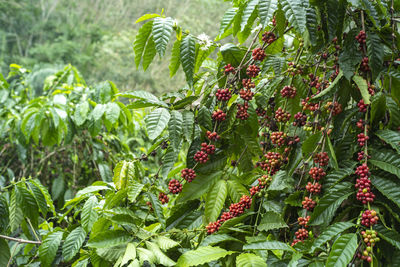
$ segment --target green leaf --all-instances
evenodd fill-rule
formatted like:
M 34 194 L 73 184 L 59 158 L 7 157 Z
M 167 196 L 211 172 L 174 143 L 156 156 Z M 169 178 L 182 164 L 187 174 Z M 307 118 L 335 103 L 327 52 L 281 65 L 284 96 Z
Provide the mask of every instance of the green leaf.
M 329 137 L 327 137 L 327 141 L 326 141 L 328 145 L 329 152 L 329 156 L 332 160 L 332 165 L 334 166 L 335 170 L 338 170 L 339 169 L 337 160 L 334 148 L 331 141 Z
M 104 104 L 97 104 L 93 110 L 92 111 L 91 116 L 92 116 L 94 120 L 98 120 L 102 117 L 105 112 L 106 108 L 106 105 Z
M 156 106 L 167 107 L 169 106 L 151 93 L 146 91 L 138 90 L 133 91 L 120 93 L 117 96 L 125 97 L 140 100 L 140 101 L 143 105 L 147 104 L 147 106 Z M 134 102 L 130 104 L 127 106 L 131 109 L 131 105 L 135 104 L 137 102 Z
M 194 126 L 194 116 L 193 112 L 186 110 L 185 109 L 182 113 L 183 121 L 183 133 L 187 141 L 189 141 L 192 139 Z
M 241 22 L 241 31 L 243 31 L 248 24 L 252 15 L 256 10 L 257 5 L 259 0 L 250 0 L 244 9 Z
M 377 94 L 373 96 L 371 106 L 371 121 L 372 123 L 376 123 L 384 117 L 386 112 L 386 99 L 385 95 L 380 92 L 377 93 Z
M 34 180 L 30 180 L 30 183 L 34 186 L 40 189 L 40 190 L 46 201 L 46 203 L 49 207 L 52 213 L 55 214 L 55 208 L 53 204 L 53 201 L 46 187 L 45 187 L 41 184 L 39 180 L 35 179 Z
M 150 250 L 143 248 L 137 248 L 137 252 L 140 260 L 141 266 L 144 266 L 143 262 L 146 261 L 150 262 L 148 263 L 152 263 L 156 262 L 156 258 L 154 254 Z
M 9 248 L 7 241 L 3 240 L 5 239 L 0 239 L 0 252 L 1 250 L 0 257 L 0 266 L 7 266 L 8 264 L 8 262 L 11 257 L 10 249 Z
M 143 53 L 143 57 L 142 66 L 144 71 L 146 71 L 149 65 L 150 65 L 154 58 L 157 52 L 155 43 L 153 37 L 154 36 L 150 36 L 146 45 L 145 49 Z
M 23 219 L 23 212 L 19 205 L 18 206 L 17 193 L 15 189 L 14 189 L 11 194 L 9 210 L 9 219 L 11 231 L 13 232 L 20 227 L 20 225 Z
M 121 260 L 121 262 L 119 266 L 123 266 L 129 262 L 131 260 L 135 260 L 136 256 L 136 248 L 135 244 L 131 243 L 128 243 L 124 254 Z
M 312 98 L 315 99 L 321 97 L 325 95 L 331 91 L 341 79 L 343 76 L 343 72 L 340 68 L 338 76 L 335 79 L 329 86 L 329 87 L 325 89 L 319 93 L 315 96 Z
M 274 175 L 271 183 L 267 190 L 268 191 L 283 191 L 288 192 L 293 191 L 294 186 L 294 182 L 293 177 L 289 176 L 286 171 L 281 171 L 283 170 L 279 171 Z
M 117 122 L 120 115 L 120 108 L 116 103 L 112 102 L 107 104 L 105 112 L 105 119 L 109 121 L 112 125 L 116 123 Z
M 147 195 L 151 203 L 154 210 L 156 216 L 158 220 L 165 229 L 166 223 L 165 218 L 163 212 L 163 208 L 160 201 L 158 199 L 153 193 L 149 192 L 148 191 Z
M 233 241 L 238 242 L 243 242 L 233 237 L 226 234 L 213 234 L 211 235 L 206 236 L 200 244 L 200 246 L 210 246 L 223 242 Z
M 353 81 L 355 82 L 358 87 L 360 91 L 365 104 L 370 104 L 370 95 L 368 91 L 368 85 L 366 81 L 361 76 L 355 75 L 353 77 Z
M 218 171 L 211 174 L 204 175 L 198 174 L 196 178 L 190 183 L 185 183 L 182 191 L 179 195 L 177 201 L 181 203 L 190 200 L 198 198 L 207 192 L 209 188 L 221 175 L 221 171 Z
M 97 212 L 95 208 L 98 204 L 97 198 L 95 196 L 91 196 L 85 203 L 82 210 L 81 215 L 81 222 L 84 229 L 89 232 L 91 229 L 95 221 L 97 221 L 98 216 Z
M 400 191 L 397 189 L 400 188 L 400 181 L 396 180 L 396 182 L 389 179 L 386 179 L 382 177 L 374 176 L 371 180 L 372 184 L 386 197 L 391 200 L 398 206 L 400 207 Z
M 400 250 L 400 234 L 394 230 L 390 229 L 388 229 L 382 225 L 380 224 L 376 224 L 378 225 L 374 226 L 375 230 L 377 230 L 378 234 L 379 238 L 380 237 L 391 244 L 392 245 L 399 250 Z
M 334 216 L 337 209 L 345 199 L 347 199 L 350 195 L 354 193 L 353 185 L 347 182 L 343 182 L 336 185 L 332 188 L 320 199 L 311 216 L 309 223 L 311 225 L 319 225 L 324 224 L 328 225 Z
M 131 239 L 131 235 L 125 231 L 123 230 L 106 230 L 104 231 L 99 233 L 94 236 L 94 237 L 90 238 L 87 245 L 92 248 L 107 248 L 119 245 L 126 243 Z
M 267 267 L 267 263 L 260 257 L 254 254 L 250 253 L 243 253 L 236 257 L 236 266 L 239 267 Z
M 228 9 L 225 13 L 223 17 L 220 25 L 219 36 L 220 37 L 223 35 L 232 23 L 235 16 L 237 12 L 237 8 L 233 7 L 233 8 Z
M 135 24 L 143 21 L 157 17 L 161 17 L 160 16 L 159 14 L 154 14 L 155 13 L 151 14 L 146 14 L 142 16 L 138 19 L 135 22 Z
M 128 188 L 128 193 L 127 191 L 128 198 L 130 202 L 135 202 L 137 197 L 138 197 L 140 193 L 141 193 L 144 186 L 144 185 L 137 182 L 133 182 Z
M 399 153 L 400 153 L 400 133 L 390 130 L 386 129 L 384 130 L 380 130 L 375 133 L 378 137 L 390 145 Z
M 302 144 L 302 148 L 303 156 L 305 157 L 309 155 L 315 149 L 315 145 L 319 142 L 320 142 L 322 138 L 322 133 L 320 132 L 318 132 L 308 137 Z
M 386 96 L 386 104 L 390 115 L 389 126 L 390 127 L 393 125 L 400 125 L 400 110 L 398 106 L 391 96 Z
M 259 0 L 259 3 L 258 10 L 261 24 L 265 27 L 266 27 L 268 23 L 272 18 L 274 13 L 276 9 L 277 10 L 278 1 L 276 0 Z
M 229 195 L 233 202 L 239 202 L 241 197 L 244 195 L 249 195 L 249 191 L 236 179 L 229 179 L 227 182 Z
M 175 149 L 171 146 L 168 147 L 163 160 L 163 164 L 161 170 L 161 175 L 166 178 L 170 172 L 178 158 L 180 150 L 180 147 L 179 147 Z
M 137 35 L 136 36 L 133 46 L 135 55 L 135 62 L 137 69 L 139 66 L 141 61 L 143 56 L 144 56 L 145 47 L 151 42 L 152 38 L 151 34 L 153 25 L 153 21 L 149 21 L 144 24 L 139 30 Z M 154 45 L 154 40 L 153 43 Z
M 166 127 L 170 119 L 170 114 L 167 109 L 161 108 L 157 108 L 147 115 L 145 119 L 148 135 L 151 140 L 155 140 L 163 131 Z
M 33 195 L 29 190 L 22 186 L 16 186 L 15 189 L 17 194 L 17 198 L 18 204 L 21 208 L 25 217 L 29 218 L 34 226 L 37 226 L 38 216 L 39 216 L 38 211 L 38 207 L 35 199 Z
M 258 242 L 247 244 L 243 246 L 243 250 L 278 250 L 289 251 L 293 251 L 293 250 L 288 244 L 278 241 L 264 241 L 262 242 Z
M 200 125 L 209 130 L 213 129 L 212 128 L 212 121 L 211 117 L 212 115 L 210 111 L 204 106 L 202 106 L 199 110 L 197 116 L 197 120 Z
M 163 57 L 165 52 L 166 47 L 170 39 L 173 28 L 173 19 L 169 17 L 166 18 L 158 17 L 154 19 L 153 24 L 152 31 L 153 37 L 156 47 L 157 52 L 159 53 L 160 57 Z
M 41 189 L 32 183 L 29 183 L 29 186 L 32 191 L 37 204 L 44 217 L 46 217 L 47 211 L 48 211 L 46 198 L 45 197 L 42 192 Z
M 381 71 L 383 66 L 384 55 L 385 47 L 379 36 L 375 33 L 370 31 L 368 31 L 366 40 L 367 48 L 367 54 L 369 59 L 369 63 L 368 63 L 371 68 L 371 71 L 373 76 L 373 80 L 376 78 Z
M 186 252 L 179 257 L 178 261 L 176 266 L 180 266 L 184 267 L 189 266 L 193 266 L 198 265 L 217 260 L 226 256 L 235 253 L 232 251 L 227 251 L 221 248 L 217 247 L 212 247 L 209 246 L 205 247 L 199 247 L 199 248 L 195 250 L 191 250 Z
M 312 254 L 317 248 L 321 248 L 321 246 L 332 239 L 339 234 L 350 228 L 356 226 L 352 223 L 348 222 L 339 222 L 332 225 L 331 225 L 324 230 L 313 243 L 311 250 Z
M 307 31 L 306 22 L 306 12 L 303 5 L 303 1 L 299 0 L 283 0 L 280 2 L 282 6 L 282 9 L 285 13 L 287 20 L 302 34 L 303 34 Z
M 182 136 L 183 117 L 181 113 L 179 111 L 173 110 L 170 112 L 171 117 L 168 124 L 169 134 L 169 139 L 173 148 L 176 150 L 179 148 L 181 142 Z
M 339 267 L 348 265 L 352 259 L 355 253 L 358 246 L 357 237 L 357 233 L 353 233 L 349 234 L 346 234 L 339 237 L 335 242 L 332 247 L 332 249 L 328 257 L 326 264 L 327 267 Z
M 51 233 L 44 238 L 39 248 L 39 256 L 42 266 L 51 266 L 53 261 L 54 261 L 57 251 L 62 239 L 63 233 L 64 232 L 59 231 Z
M 263 216 L 260 223 L 257 228 L 260 231 L 267 231 L 275 229 L 285 228 L 288 227 L 288 226 L 282 218 L 281 215 L 273 211 L 267 211 Z
M 383 161 L 375 160 L 369 160 L 368 162 L 375 166 L 379 168 L 395 175 L 399 178 L 400 178 L 400 168 L 398 168 L 395 166 L 389 163 Z
M 125 161 L 121 161 L 115 166 L 114 171 L 113 181 L 117 189 L 118 190 L 125 189 L 128 183 L 128 178 L 127 174 L 130 163 L 124 160 Z
M 155 240 L 155 241 L 160 248 L 164 251 L 177 246 L 179 245 L 179 243 L 167 237 L 163 236 L 158 236 Z
M 193 85 L 193 78 L 195 63 L 195 39 L 190 35 L 186 35 L 182 40 L 180 46 L 180 57 L 182 65 L 188 84 L 191 86 Z
M 76 228 L 67 236 L 63 245 L 63 256 L 65 261 L 69 261 L 73 259 L 74 257 L 78 252 L 82 245 L 84 241 L 86 236 L 86 231 L 80 226 Z
M 76 107 L 74 115 L 74 120 L 77 126 L 81 126 L 86 120 L 88 115 L 89 109 L 89 103 L 87 102 L 81 102 L 83 103 L 79 103 Z
M 147 241 L 146 240 L 146 245 L 149 250 L 155 255 L 157 263 L 163 266 L 175 266 L 176 264 L 176 263 L 163 253 L 158 246 L 154 243 Z
M 171 77 L 173 77 L 176 73 L 181 63 L 180 58 L 180 50 L 181 42 L 180 40 L 176 40 L 174 43 L 171 54 L 171 58 L 169 66 L 170 76 Z
M 227 43 L 220 48 L 220 51 L 224 60 L 227 65 L 228 63 L 235 67 L 237 67 L 239 65 L 243 58 L 246 52 L 245 50 L 241 49 L 234 44 L 232 43 Z
M 206 198 L 205 208 L 205 212 L 204 212 L 206 220 L 206 223 L 216 221 L 219 216 L 222 209 L 223 209 L 224 205 L 228 192 L 227 188 L 227 184 L 225 180 L 221 179 L 216 182 L 211 188 Z

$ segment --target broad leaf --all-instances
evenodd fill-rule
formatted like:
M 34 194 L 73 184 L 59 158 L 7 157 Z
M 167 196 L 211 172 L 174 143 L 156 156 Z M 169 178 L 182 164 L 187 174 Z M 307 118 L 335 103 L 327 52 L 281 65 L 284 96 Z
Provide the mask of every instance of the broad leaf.
M 371 180 L 371 181 L 375 188 L 377 188 L 384 196 L 393 201 L 396 205 L 400 207 L 400 191 L 397 189 L 400 188 L 400 181 L 397 180 L 396 182 L 386 178 L 375 176 Z
M 170 119 L 170 114 L 167 109 L 161 108 L 160 108 L 153 110 L 151 113 L 146 116 L 146 125 L 149 138 L 152 140 L 156 139 L 163 131 L 166 127 Z
M 281 2 L 282 8 L 285 13 L 287 20 L 302 34 L 303 34 L 307 31 L 306 24 L 306 12 L 303 5 L 303 1 L 299 0 L 282 0 Z
M 259 242 L 247 244 L 243 246 L 243 249 L 246 250 L 278 250 L 289 251 L 293 251 L 293 250 L 288 244 L 278 241 L 262 241 L 264 242 Z
M 182 65 L 182 67 L 185 73 L 186 79 L 189 85 L 192 86 L 193 84 L 193 76 L 195 64 L 195 39 L 190 35 L 186 35 L 181 42 L 180 47 L 180 57 Z
M 351 261 L 358 246 L 357 237 L 357 233 L 352 233 L 350 234 L 346 234 L 339 237 L 335 242 L 332 247 L 332 249 L 328 257 L 326 264 L 327 267 L 332 267 L 347 266 Z
M 68 261 L 72 259 L 77 254 L 83 243 L 85 239 L 86 235 L 86 231 L 81 227 L 77 227 L 67 236 L 63 245 L 63 256 L 65 261 Z
M 178 111 L 174 110 L 172 110 L 170 114 L 171 114 L 171 117 L 168 124 L 169 135 L 169 139 L 173 148 L 176 150 L 178 149 L 181 142 L 182 129 L 183 123 L 183 118 L 182 114 Z
M 221 179 L 216 182 L 211 188 L 206 198 L 205 209 L 205 213 L 206 223 L 214 221 L 216 221 L 221 211 L 224 206 L 225 200 L 227 196 L 228 192 L 227 188 L 227 184 L 225 180 Z
M 171 36 L 171 35 L 173 28 L 173 19 L 169 17 L 166 18 L 158 17 L 154 19 L 152 30 L 153 37 L 156 47 L 158 54 L 162 57 L 164 56 L 165 50 Z
M 90 238 L 87 245 L 92 248 L 107 248 L 115 246 L 126 243 L 127 242 L 131 239 L 131 235 L 125 231 L 121 230 L 106 230 L 104 231 L 99 233 L 94 236 L 94 237 Z
M 45 266 L 51 266 L 53 261 L 55 258 L 57 251 L 62 239 L 63 233 L 64 232 L 58 231 L 56 232 L 51 233 L 44 238 L 42 243 L 39 248 L 39 257 L 42 265 Z
M 352 224 L 354 223 L 346 222 L 339 222 L 332 225 L 331 225 L 324 230 L 313 243 L 311 250 L 313 252 L 318 248 L 319 248 L 324 244 L 332 239 L 339 234 L 348 229 L 356 225 Z
M 223 249 L 218 247 L 213 247 L 207 246 L 205 247 L 199 247 L 198 249 L 185 252 L 184 254 L 180 256 L 177 262 L 176 266 L 180 266 L 184 267 L 189 266 L 193 266 L 198 265 L 217 260 L 233 253 L 235 252 L 231 251 L 227 251 Z
M 152 38 L 151 34 L 153 25 L 153 21 L 149 21 L 144 24 L 139 30 L 138 34 L 137 34 L 133 45 L 135 54 L 135 64 L 138 69 L 142 58 L 144 54 L 145 48 L 148 43 L 152 41 L 149 40 Z
M 277 8 L 278 1 L 276 0 L 259 0 L 258 9 L 260 19 L 261 23 L 264 27 L 266 27 L 269 21 L 272 19 L 273 15 L 273 14 Z
M 244 253 L 237 256 L 236 261 L 236 266 L 239 267 L 267 267 L 267 263 L 260 257 L 254 254 L 250 253 Z
M 180 58 L 180 47 L 181 43 L 180 40 L 176 40 L 174 43 L 171 54 L 171 58 L 169 66 L 170 76 L 171 77 L 173 77 L 176 73 L 181 63 Z
M 285 228 L 288 227 L 288 226 L 282 218 L 281 215 L 273 211 L 267 211 L 263 216 L 260 223 L 257 228 L 258 230 L 263 231 L 267 231 L 275 229 Z
M 353 81 L 355 82 L 358 87 L 360 91 L 365 104 L 370 104 L 370 95 L 368 91 L 368 85 L 364 78 L 360 77 L 362 76 L 354 75 L 353 77 Z
M 98 216 L 97 212 L 95 208 L 98 204 L 97 198 L 95 196 L 91 196 L 85 203 L 81 212 L 81 220 L 83 228 L 87 231 L 90 231 L 95 221 L 97 221 Z

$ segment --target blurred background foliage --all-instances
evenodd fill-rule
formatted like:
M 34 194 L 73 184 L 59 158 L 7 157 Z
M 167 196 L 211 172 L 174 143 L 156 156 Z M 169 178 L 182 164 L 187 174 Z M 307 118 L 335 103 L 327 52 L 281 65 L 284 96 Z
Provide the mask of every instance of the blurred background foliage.
M 66 64 L 71 64 L 77 67 L 84 77 L 90 77 L 87 82 L 92 83 L 107 80 L 112 80 L 120 90 L 131 90 L 136 89 L 145 90 L 155 93 L 169 92 L 185 85 L 183 73 L 179 72 L 173 79 L 169 79 L 168 60 L 157 60 L 156 64 L 152 64 L 147 72 L 135 69 L 132 43 L 140 25 L 135 24 L 136 19 L 147 13 L 160 13 L 163 7 L 165 13 L 175 18 L 195 35 L 207 32 L 213 39 L 217 35 L 220 19 L 230 3 L 220 0 L 106 0 L 0 0 L 0 73 L 7 74 L 9 64 L 16 63 L 34 70 L 38 81 L 43 81 L 45 77 L 61 69 Z

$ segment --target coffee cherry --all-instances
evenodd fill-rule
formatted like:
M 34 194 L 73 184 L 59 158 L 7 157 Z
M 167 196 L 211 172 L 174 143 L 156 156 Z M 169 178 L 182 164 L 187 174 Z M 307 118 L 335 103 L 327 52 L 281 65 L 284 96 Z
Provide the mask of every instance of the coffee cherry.
M 232 218 L 233 218 L 230 212 L 223 212 L 221 216 L 221 219 L 220 220 L 225 222 L 226 221 Z
M 365 44 L 366 42 L 366 35 L 365 31 L 361 30 L 357 36 L 355 38 L 357 41 L 361 46 Z
M 375 225 L 378 221 L 379 219 L 377 215 L 376 211 L 372 210 L 366 210 L 362 215 L 361 224 L 367 227 L 369 227 Z
M 368 64 L 369 63 L 369 59 L 368 57 L 364 57 L 362 60 L 361 64 L 360 65 L 360 70 L 363 72 L 369 72 L 370 70 L 370 68 Z
M 359 200 L 364 204 L 370 203 L 374 201 L 375 195 L 371 192 L 369 187 L 365 187 L 367 188 L 359 188 L 359 189 L 356 196 L 358 201 Z
M 292 247 L 296 244 L 300 242 L 302 242 L 302 240 L 296 239 L 295 238 L 291 244 Z
M 361 112 L 365 113 L 367 110 L 368 105 L 364 103 L 364 101 L 362 98 L 357 104 L 358 107 L 360 112 Z
M 216 132 L 212 132 L 208 131 L 206 132 L 207 138 L 211 141 L 215 141 L 220 139 L 220 137 Z
M 239 204 L 243 206 L 246 209 L 250 209 L 252 201 L 251 197 L 247 196 L 248 195 L 243 195 L 240 199 L 240 200 Z
M 370 174 L 369 169 L 366 163 L 363 163 L 363 164 L 357 167 L 355 173 L 358 177 L 362 178 L 366 178 L 370 177 Z
M 251 196 L 253 196 L 257 193 L 260 192 L 260 187 L 258 186 L 255 186 L 251 187 L 249 191 L 250 191 Z
M 212 117 L 214 120 L 219 121 L 224 121 L 226 119 L 226 115 L 222 110 L 218 109 L 217 110 L 213 112 Z
M 316 167 L 312 167 L 309 172 L 309 174 L 314 180 L 318 181 L 322 178 L 326 176 L 326 174 L 324 170 L 324 169 Z
M 232 203 L 229 208 L 229 211 L 232 216 L 232 217 L 236 217 L 244 213 L 244 207 L 239 203 Z
M 368 91 L 371 96 L 374 96 L 375 94 L 375 87 L 376 89 L 375 85 L 368 83 Z
M 294 119 L 295 119 L 293 123 L 293 126 L 301 127 L 305 125 L 307 120 L 307 117 L 304 113 L 300 112 L 299 112 L 294 115 Z
M 301 102 L 302 107 L 303 105 L 303 110 L 306 110 L 315 111 L 319 109 L 319 104 L 317 103 L 309 103 L 310 99 L 308 96 L 306 99 L 302 99 Z
M 342 105 L 339 103 L 335 101 L 335 102 L 331 103 L 333 102 L 327 102 L 326 106 L 325 106 L 328 110 L 328 111 L 332 112 L 332 115 L 335 116 L 341 113 L 342 111 Z
M 181 170 L 181 177 L 185 179 L 188 183 L 192 182 L 195 179 L 196 175 L 196 174 L 194 170 L 190 168 L 185 168 Z
M 267 175 L 264 175 L 259 178 L 258 177 L 259 187 L 262 189 L 269 186 L 272 181 L 272 177 L 271 177 Z
M 231 97 L 231 93 L 229 89 L 230 88 L 225 88 L 227 89 L 218 89 L 216 93 L 217 100 L 222 101 L 228 101 Z
M 210 222 L 206 227 L 207 231 L 207 235 L 208 233 L 209 235 L 214 233 L 218 231 L 221 225 L 220 222 Z
M 243 79 L 242 82 L 243 87 L 249 90 L 252 88 L 255 88 L 255 83 L 251 81 L 253 80 L 249 79 Z
M 263 33 L 262 37 L 262 41 L 265 43 L 271 44 L 272 43 L 276 40 L 276 37 L 274 33 L 272 32 L 266 32 L 264 33 Z
M 266 114 L 266 110 L 260 107 L 258 107 L 257 109 L 256 107 L 256 112 L 257 116 L 262 117 L 264 117 Z
M 364 128 L 365 123 L 363 119 L 359 119 L 359 121 L 357 121 L 356 125 L 358 128 L 363 130 Z
M 260 72 L 260 68 L 256 65 L 249 65 L 246 72 L 247 75 L 252 78 L 256 77 L 259 73 Z
M 169 182 L 168 186 L 170 193 L 175 194 L 177 194 L 181 192 L 182 190 L 182 185 L 178 180 L 174 179 L 173 179 Z
M 312 211 L 316 205 L 316 202 L 311 199 L 312 198 L 305 197 L 303 201 L 302 200 L 302 205 L 304 209 L 306 209 L 310 211 Z
M 302 228 L 300 229 L 297 231 L 296 231 L 295 235 L 297 239 L 302 240 L 304 240 L 308 238 L 308 231 L 306 229 Z
M 195 153 L 194 158 L 195 161 L 201 163 L 205 163 L 209 160 L 209 156 L 206 152 L 202 151 L 199 151 Z
M 360 178 L 356 180 L 356 182 L 355 187 L 360 189 L 369 188 L 370 188 L 371 184 L 371 181 L 367 178 Z
M 261 48 L 254 48 L 252 52 L 252 56 L 255 61 L 262 61 L 264 60 L 266 56 L 265 51 Z
M 243 120 L 244 120 L 248 119 L 249 115 L 247 111 L 249 106 L 247 102 L 246 101 L 243 105 L 239 104 L 237 106 L 238 108 L 236 118 Z
M 324 166 L 328 165 L 329 161 L 329 157 L 327 153 L 328 152 L 321 152 L 314 155 L 314 162 L 320 165 L 320 166 Z
M 291 117 L 291 114 L 290 113 L 285 111 L 280 107 L 276 110 L 275 115 L 275 119 L 279 122 L 284 122 L 282 123 L 289 121 Z
M 240 96 L 243 100 L 248 101 L 252 100 L 252 99 L 254 95 L 254 93 L 250 90 L 241 89 L 239 92 Z
M 152 212 L 153 209 L 152 204 L 150 201 L 149 201 L 147 201 L 146 204 Z
M 297 92 L 295 87 L 291 86 L 284 86 L 282 90 L 280 92 L 282 97 L 287 98 L 293 98 L 295 97 Z
M 270 137 L 272 144 L 277 145 L 279 147 L 284 145 L 286 140 L 286 134 L 282 132 L 272 132 L 270 136 Z
M 169 198 L 165 193 L 161 192 L 160 191 L 158 198 L 161 203 L 164 204 L 169 202 Z
M 275 28 L 276 24 L 276 18 L 277 17 L 273 16 L 272 20 L 272 24 Z
M 303 226 L 304 227 L 308 227 L 308 223 L 310 218 L 310 216 L 305 216 L 307 217 L 299 217 L 298 220 L 299 225 Z
M 365 159 L 366 158 L 371 158 L 371 156 L 367 155 L 365 155 L 364 151 L 360 151 L 362 152 L 358 152 L 358 156 L 357 157 L 358 161 L 361 161 Z
M 321 192 L 321 188 L 322 188 L 321 184 L 320 184 L 317 182 L 313 183 L 309 182 L 308 183 L 306 186 L 306 190 L 312 194 L 317 194 Z
M 357 138 L 357 140 L 360 147 L 363 147 L 367 141 L 368 139 L 369 141 L 369 137 L 364 134 L 365 133 L 361 133 L 357 135 L 358 140 Z
M 232 65 L 231 67 L 231 64 L 226 64 L 228 65 L 224 66 L 224 71 L 225 75 L 228 75 L 230 73 L 235 73 L 235 69 Z
M 215 146 L 213 145 L 209 145 L 206 143 L 202 143 L 201 146 L 201 151 L 202 151 L 210 155 L 213 154 L 214 154 L 215 150 Z

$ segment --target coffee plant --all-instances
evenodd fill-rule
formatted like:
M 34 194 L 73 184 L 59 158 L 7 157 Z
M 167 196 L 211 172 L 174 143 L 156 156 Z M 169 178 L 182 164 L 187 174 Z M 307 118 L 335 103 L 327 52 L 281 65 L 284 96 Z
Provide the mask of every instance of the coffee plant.
M 3 178 L 0 199 L 0 266 L 326 266 L 397 266 L 400 261 L 400 96 L 400 38 L 398 29 L 400 1 L 341 0 L 313 1 L 287 0 L 232 0 L 232 6 L 222 17 L 219 35 L 213 41 L 205 34 L 194 36 L 174 19 L 163 14 L 147 14 L 136 20 L 141 26 L 133 44 L 136 67 L 146 70 L 156 57 L 164 58 L 171 48 L 169 68 L 171 77 L 182 67 L 188 86 L 159 97 L 144 91 L 121 92 L 110 82 L 94 87 L 87 86 L 72 66 L 44 80 L 43 96 L 32 98 L 21 68 L 13 68 L 7 79 L 1 78 L 1 113 L 3 153 L 12 149 L 1 165 L 8 178 Z M 72 165 L 71 191 L 60 202 L 46 187 L 67 173 L 63 163 Z M 47 162 L 45 157 L 60 156 L 60 163 Z M 146 113 L 143 128 L 141 123 L 143 108 Z M 131 144 L 127 139 L 133 136 L 137 139 Z M 47 156 L 46 147 L 55 151 Z M 105 171 L 114 168 L 112 177 Z M 86 173 L 76 172 L 75 168 L 84 169 Z

